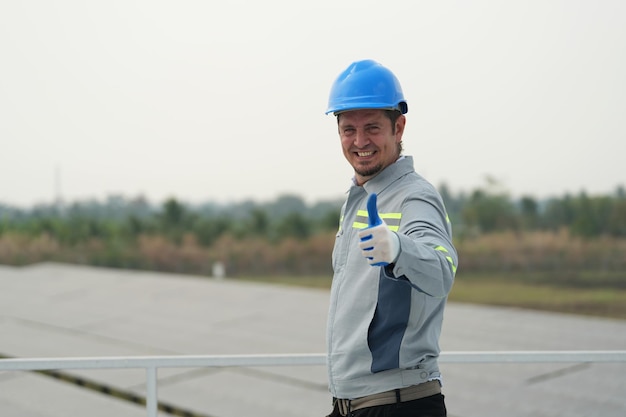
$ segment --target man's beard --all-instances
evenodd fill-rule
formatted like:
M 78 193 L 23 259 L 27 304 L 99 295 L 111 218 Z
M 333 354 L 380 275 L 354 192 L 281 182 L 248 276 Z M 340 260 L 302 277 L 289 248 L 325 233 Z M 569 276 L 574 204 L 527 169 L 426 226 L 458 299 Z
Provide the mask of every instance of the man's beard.
M 355 167 L 355 172 L 359 175 L 363 177 L 369 177 L 374 175 L 378 173 L 382 170 L 382 164 L 378 164 L 374 166 L 366 168 L 361 168 Z

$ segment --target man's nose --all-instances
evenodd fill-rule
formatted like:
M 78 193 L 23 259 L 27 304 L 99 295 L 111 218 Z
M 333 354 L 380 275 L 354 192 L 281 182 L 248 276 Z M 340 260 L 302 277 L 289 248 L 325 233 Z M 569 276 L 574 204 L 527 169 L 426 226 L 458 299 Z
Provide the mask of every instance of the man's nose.
M 369 143 L 369 139 L 368 136 L 364 130 L 359 130 L 357 129 L 354 142 L 355 146 L 359 147 L 359 148 L 363 147 Z

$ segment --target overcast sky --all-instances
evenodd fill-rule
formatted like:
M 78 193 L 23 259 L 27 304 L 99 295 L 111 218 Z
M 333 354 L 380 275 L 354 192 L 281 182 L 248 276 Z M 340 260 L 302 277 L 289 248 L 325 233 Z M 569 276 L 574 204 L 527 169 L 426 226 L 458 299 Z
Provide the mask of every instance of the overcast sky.
M 54 201 L 58 194 L 67 202 L 111 195 L 143 196 L 156 203 L 172 196 L 186 202 L 266 201 L 283 194 L 297 194 L 309 201 L 340 197 L 349 186 L 352 172 L 342 154 L 333 117 L 324 115 L 330 87 L 337 75 L 355 59 L 376 59 L 398 76 L 409 104 L 404 153 L 415 156 L 417 170 L 435 185 L 446 183 L 454 193 L 485 186 L 487 175 L 497 179 L 513 196 L 530 195 L 539 198 L 574 193 L 609 194 L 626 181 L 626 4 L 623 0 L 451 1 L 292 0 L 236 1 L 2 1 L 0 9 L 0 203 L 23 206 Z

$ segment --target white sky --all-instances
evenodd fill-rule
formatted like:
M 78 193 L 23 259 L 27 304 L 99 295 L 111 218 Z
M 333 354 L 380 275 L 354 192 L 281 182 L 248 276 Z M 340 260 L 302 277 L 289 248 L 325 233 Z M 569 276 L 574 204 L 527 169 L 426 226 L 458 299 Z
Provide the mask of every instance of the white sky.
M 484 187 L 486 175 L 498 179 L 512 195 L 561 196 L 566 192 L 611 193 L 626 180 L 626 4 L 623 0 L 439 1 L 398 0 L 389 2 L 366 0 L 110 1 L 5 1 L 0 3 L 0 203 L 23 206 L 54 201 L 58 192 L 66 202 L 118 194 L 130 197 L 141 195 L 156 203 L 173 196 L 185 202 L 267 200 L 286 193 L 299 195 L 309 201 L 343 196 L 353 173 L 342 155 L 333 117 L 324 115 L 330 86 L 338 74 L 354 60 L 370 58 L 388 67 L 398 76 L 409 104 L 407 128 L 404 139 L 405 153 L 416 157 L 416 169 L 436 185 L 446 182 L 454 192 Z

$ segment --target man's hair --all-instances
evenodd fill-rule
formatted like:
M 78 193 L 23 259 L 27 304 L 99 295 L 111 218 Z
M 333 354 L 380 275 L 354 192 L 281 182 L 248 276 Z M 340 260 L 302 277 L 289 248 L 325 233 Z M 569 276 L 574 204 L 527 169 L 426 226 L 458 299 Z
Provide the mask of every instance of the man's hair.
M 385 115 L 390 119 L 392 127 L 392 134 L 396 134 L 396 123 L 397 119 L 403 114 L 398 110 L 385 110 Z M 398 141 L 398 155 L 402 155 L 403 149 L 403 145 L 401 140 L 399 143 Z
M 401 115 L 402 114 L 400 111 L 396 110 L 385 110 L 384 112 L 386 116 L 390 119 L 392 126 L 392 134 L 395 134 L 396 129 L 395 125 L 397 120 Z

